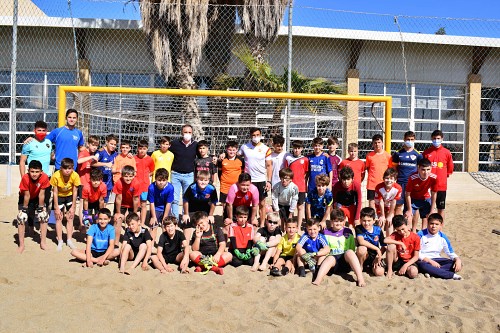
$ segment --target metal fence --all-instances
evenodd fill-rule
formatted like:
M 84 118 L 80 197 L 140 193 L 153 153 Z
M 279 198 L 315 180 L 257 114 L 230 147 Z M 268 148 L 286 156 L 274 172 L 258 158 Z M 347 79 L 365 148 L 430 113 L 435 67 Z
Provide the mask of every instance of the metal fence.
M 400 148 L 405 130 L 414 130 L 417 135 L 416 149 L 422 150 L 430 145 L 430 133 L 439 127 L 445 134 L 445 144 L 452 152 L 457 172 L 466 170 L 471 160 L 466 154 L 473 150 L 481 170 L 494 170 L 499 161 L 495 159 L 499 139 L 500 115 L 500 20 L 417 17 L 361 13 L 297 6 L 183 6 L 145 7 L 146 2 L 83 0 L 78 7 L 65 0 L 36 2 L 40 7 L 28 0 L 18 2 L 17 25 L 14 13 L 14 0 L 0 2 L 0 83 L 0 163 L 15 163 L 13 155 L 19 156 L 23 139 L 32 133 L 34 121 L 43 119 L 49 123 L 49 129 L 56 127 L 57 86 L 61 84 L 84 84 L 110 86 L 162 87 L 314 92 L 321 83 L 324 89 L 343 93 L 393 96 L 392 151 Z M 371 104 L 354 104 L 359 111 L 356 117 L 346 117 L 348 105 L 338 112 L 310 113 L 289 106 L 289 116 L 282 111 L 276 123 L 288 128 L 287 138 L 311 139 L 317 135 L 326 137 L 335 133 L 343 141 L 348 121 L 357 122 L 361 158 L 371 149 L 371 135 L 382 132 L 377 122 L 383 123 L 382 107 L 376 106 L 375 116 Z M 269 125 L 273 110 L 249 113 L 229 112 L 226 119 L 228 125 L 243 128 L 259 119 L 258 125 Z M 203 121 L 205 132 L 213 133 L 219 122 L 205 117 Z M 141 9 L 151 19 L 141 22 Z M 479 106 L 470 95 L 480 93 Z M 470 123 L 480 125 L 476 131 L 471 129 Z M 327 79 L 315 86 L 318 77 Z M 294 123 L 294 117 L 308 120 Z M 339 85 L 328 88 L 328 82 Z M 120 97 L 119 104 L 123 105 L 125 99 Z M 198 110 L 202 116 L 204 109 L 199 106 Z M 154 130 L 152 136 L 163 134 Z M 471 88 L 471 82 L 480 84 Z

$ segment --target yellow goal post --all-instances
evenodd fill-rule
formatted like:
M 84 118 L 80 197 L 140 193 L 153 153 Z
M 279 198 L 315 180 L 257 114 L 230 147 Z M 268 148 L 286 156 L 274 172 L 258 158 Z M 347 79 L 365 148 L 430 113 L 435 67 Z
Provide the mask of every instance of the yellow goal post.
M 68 108 L 67 103 L 67 93 L 83 94 L 86 93 L 133 95 L 152 95 L 175 96 L 182 97 L 186 96 L 203 97 L 221 97 L 225 98 L 258 99 L 302 100 L 335 101 L 349 102 L 350 101 L 361 102 L 384 103 L 384 130 L 385 150 L 390 153 L 391 145 L 392 115 L 392 96 L 384 96 L 354 95 L 326 94 L 316 94 L 296 93 L 274 92 L 240 91 L 220 90 L 199 90 L 177 89 L 149 88 L 127 87 L 82 86 L 69 86 L 61 85 L 58 89 L 58 122 L 59 126 L 65 126 L 65 113 Z

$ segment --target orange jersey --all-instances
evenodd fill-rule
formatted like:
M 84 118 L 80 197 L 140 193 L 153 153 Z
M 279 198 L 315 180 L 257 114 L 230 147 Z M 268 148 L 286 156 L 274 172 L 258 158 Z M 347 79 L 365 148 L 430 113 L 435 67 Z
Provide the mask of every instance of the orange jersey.
M 368 172 L 367 186 L 365 187 L 369 190 L 374 190 L 377 185 L 383 181 L 383 176 L 384 172 L 388 169 L 391 163 L 391 156 L 388 152 L 384 151 L 380 153 L 370 152 L 366 157 L 366 169 Z
M 232 160 L 226 158 L 221 161 L 218 161 L 218 168 L 220 183 L 220 192 L 227 194 L 231 185 L 235 184 L 238 180 L 239 175 L 243 172 L 245 167 L 244 161 L 241 157 L 237 156 Z
M 112 169 L 113 175 L 113 182 L 116 183 L 121 177 L 121 172 L 123 167 L 127 165 L 131 166 L 136 170 L 137 170 L 136 166 L 136 162 L 133 156 L 132 157 L 124 156 L 120 155 L 116 156 Z
M 338 170 L 340 175 L 340 170 L 345 167 L 348 166 L 353 170 L 354 174 L 354 179 L 352 179 L 360 184 L 361 184 L 364 178 L 365 168 L 365 162 L 359 159 L 355 160 L 344 159 L 341 162 Z

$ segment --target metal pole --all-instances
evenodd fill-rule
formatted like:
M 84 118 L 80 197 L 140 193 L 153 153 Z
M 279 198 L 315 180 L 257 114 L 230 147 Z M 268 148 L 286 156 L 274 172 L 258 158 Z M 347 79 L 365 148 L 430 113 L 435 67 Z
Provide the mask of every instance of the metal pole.
M 13 22 L 12 45 L 12 52 L 11 75 L 11 110 L 9 122 L 10 128 L 9 160 L 9 165 L 7 171 L 7 186 L 6 193 L 9 197 L 11 195 L 12 179 L 11 170 L 11 166 L 16 164 L 16 128 L 17 124 L 16 117 L 16 94 L 17 72 L 17 35 L 18 13 L 18 0 L 14 0 L 13 5 Z
M 293 36 L 292 31 L 293 19 L 292 21 L 293 15 L 293 0 L 289 0 L 288 26 L 288 67 L 287 88 L 287 92 L 290 93 L 292 92 L 292 38 Z M 290 129 L 289 122 L 291 111 L 291 107 L 292 103 L 291 99 L 287 99 L 287 106 L 285 110 L 284 120 L 284 124 L 283 133 L 286 140 L 286 151 L 290 151 Z

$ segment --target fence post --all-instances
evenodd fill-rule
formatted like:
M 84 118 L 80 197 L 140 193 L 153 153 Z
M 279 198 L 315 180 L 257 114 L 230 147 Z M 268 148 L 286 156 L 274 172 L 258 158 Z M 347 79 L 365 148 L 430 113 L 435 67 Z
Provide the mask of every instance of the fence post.
M 467 100 L 466 120 L 465 155 L 464 161 L 465 163 L 465 171 L 470 172 L 477 172 L 479 168 L 479 150 L 481 109 L 481 75 L 477 74 L 471 74 L 468 76 L 467 93 L 468 91 Z
M 343 143 L 343 153 L 347 152 L 347 145 L 350 143 L 358 143 L 358 124 L 359 106 L 359 102 L 355 101 L 348 101 L 347 104 L 346 116 L 345 133 Z M 347 74 L 347 95 L 359 95 L 359 70 L 355 69 L 348 69 Z

